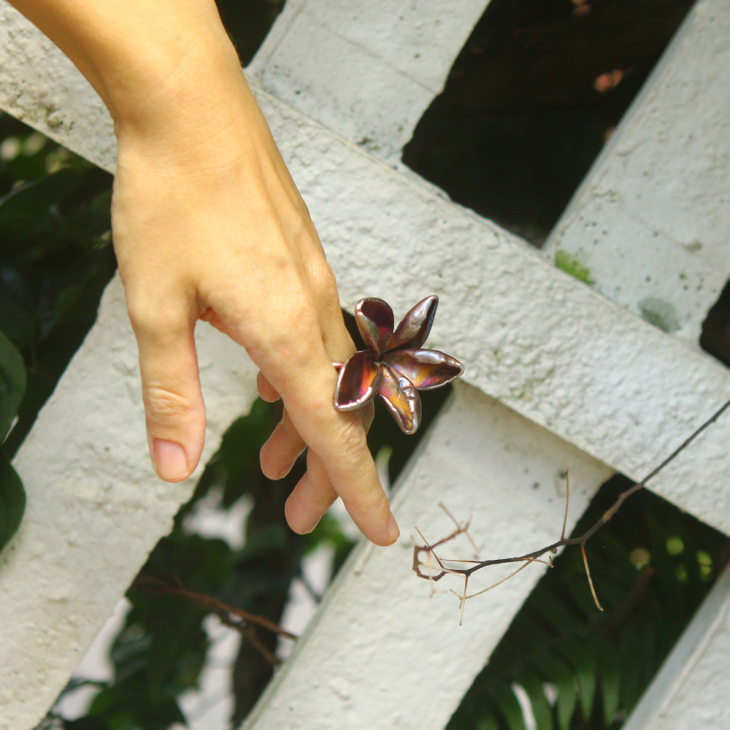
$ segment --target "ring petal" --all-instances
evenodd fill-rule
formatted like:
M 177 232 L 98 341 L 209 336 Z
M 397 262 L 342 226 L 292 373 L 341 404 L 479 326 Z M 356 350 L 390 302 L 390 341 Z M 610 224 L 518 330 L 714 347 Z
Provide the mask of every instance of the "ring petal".
M 421 418 L 421 400 L 416 389 L 409 380 L 386 366 L 381 367 L 382 376 L 377 395 L 385 402 L 402 431 L 407 434 L 414 434 L 420 426 Z
M 383 368 L 374 363 L 370 352 L 366 350 L 357 352 L 350 357 L 340 369 L 335 392 L 335 408 L 340 411 L 349 411 L 362 407 L 375 397 L 381 380 L 381 372 Z
M 394 323 L 394 317 L 392 309 L 384 300 L 376 298 L 368 298 L 360 300 L 355 308 L 355 316 L 358 328 L 366 346 L 373 352 L 375 359 L 379 356 L 393 333 Z
M 388 350 L 399 348 L 410 349 L 418 349 L 422 347 L 429 335 L 435 316 L 438 303 L 438 296 L 431 295 L 414 306 L 403 318 L 387 345 Z
M 440 351 L 427 349 L 400 349 L 385 354 L 382 359 L 389 367 L 408 379 L 418 390 L 427 390 L 440 387 L 450 382 L 464 373 L 464 367 L 458 360 Z

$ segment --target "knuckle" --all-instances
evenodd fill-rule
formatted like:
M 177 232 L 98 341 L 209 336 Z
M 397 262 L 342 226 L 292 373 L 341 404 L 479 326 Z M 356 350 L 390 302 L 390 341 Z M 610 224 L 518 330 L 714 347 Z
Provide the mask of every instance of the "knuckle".
M 191 409 L 191 404 L 188 398 L 167 388 L 156 385 L 144 387 L 143 396 L 145 410 L 149 418 L 157 421 L 166 422 L 175 421 L 189 413 Z
M 188 325 L 170 307 L 162 306 L 144 300 L 140 301 L 136 299 L 128 302 L 127 307 L 128 315 L 133 329 L 137 338 L 170 338 L 178 336 L 185 332 Z
M 311 275 L 315 289 L 320 297 L 328 301 L 333 300 L 337 302 L 339 308 L 339 298 L 336 281 L 334 273 L 328 263 L 323 259 L 318 259 L 317 263 L 312 267 Z

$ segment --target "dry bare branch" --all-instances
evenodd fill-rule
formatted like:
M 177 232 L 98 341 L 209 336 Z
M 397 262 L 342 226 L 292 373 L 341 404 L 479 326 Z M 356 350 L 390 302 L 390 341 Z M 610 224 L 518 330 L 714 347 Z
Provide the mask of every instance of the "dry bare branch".
M 581 545 L 586 573 L 592 595 L 599 610 L 603 610 L 598 599 L 591 576 L 584 545 L 599 529 L 609 522 L 628 498 L 641 489 L 666 467 L 704 431 L 719 419 L 722 414 L 730 408 L 730 399 L 723 405 L 662 462 L 643 479 L 619 495 L 615 502 L 591 528 L 578 537 L 566 538 L 565 533 L 567 522 L 569 499 L 568 471 L 566 469 L 566 506 L 564 520 L 560 539 L 549 545 L 521 556 L 478 561 L 458 560 L 446 560 L 447 563 L 471 563 L 470 567 L 462 568 L 448 568 L 434 551 L 464 533 L 476 550 L 476 546 L 468 532 L 470 522 L 460 524 L 443 504 L 438 503 L 457 528 L 444 538 L 432 544 L 428 543 L 418 528 L 416 529 L 423 542 L 423 546 L 414 541 L 414 552 L 413 569 L 417 576 L 429 580 L 432 587 L 432 596 L 436 591 L 433 584 L 446 575 L 455 575 L 464 578 L 464 588 L 462 594 L 451 591 L 460 598 L 461 620 L 463 619 L 465 601 L 482 594 L 505 582 L 533 562 L 546 562 L 539 559 L 547 553 L 554 553 L 563 546 Z M 489 587 L 467 596 L 466 589 L 469 577 L 477 571 L 489 567 L 518 562 L 524 563 L 519 568 L 506 577 Z M 428 568 L 428 573 L 422 573 L 421 567 Z M 421 559 L 424 552 L 426 556 L 425 562 Z M 438 572 L 433 572 L 436 568 L 434 560 L 438 566 Z
M 158 594 L 178 596 L 186 599 L 217 615 L 223 623 L 245 635 L 249 638 L 248 634 L 251 624 L 257 625 L 288 639 L 296 641 L 298 637 L 265 618 L 251 613 L 232 605 L 219 600 L 207 594 L 188 589 L 180 585 L 176 585 L 158 577 L 142 573 L 135 580 L 131 585 L 132 589 Z M 238 621 L 232 620 L 231 616 L 237 617 Z

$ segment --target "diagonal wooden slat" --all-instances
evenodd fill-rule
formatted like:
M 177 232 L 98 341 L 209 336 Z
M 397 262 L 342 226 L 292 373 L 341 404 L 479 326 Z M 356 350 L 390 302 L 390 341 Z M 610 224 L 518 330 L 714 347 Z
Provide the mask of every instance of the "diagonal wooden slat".
M 703 0 L 696 3 L 659 64 L 578 192 L 543 250 L 552 259 L 560 250 L 575 257 L 590 270 L 597 291 L 638 315 L 653 320 L 697 349 L 702 323 L 730 276 L 730 183 L 727 172 L 730 165 L 730 78 L 717 70 L 730 67 L 730 5 L 724 0 Z
M 116 278 L 105 292 L 97 322 L 56 388 L 14 461 L 26 489 L 29 504 L 19 532 L 0 557 L 0 729 L 15 730 L 33 727 L 43 717 L 160 536 L 169 532 L 180 505 L 188 500 L 201 469 L 183 484 L 170 485 L 157 479 L 149 463 L 139 382 L 136 347 L 126 315 L 121 284 Z M 208 325 L 200 326 L 197 337 L 202 383 L 209 419 L 202 465 L 217 447 L 221 433 L 235 417 L 247 411 L 256 395 L 255 369 L 242 350 Z
M 560 535 L 564 509 L 565 482 L 560 473 L 569 464 L 571 471 L 571 525 L 582 512 L 594 490 L 612 473 L 608 468 L 470 386 L 459 384 L 399 484 L 393 507 L 404 534 L 391 550 L 361 545 L 340 574 L 295 652 L 276 676 L 244 727 L 253 730 L 333 730 L 344 727 L 352 730 L 410 728 L 437 730 L 442 729 L 543 571 L 543 566 L 531 566 L 492 592 L 468 601 L 463 626 L 459 626 L 459 601 L 451 594 L 438 593 L 430 600 L 429 582 L 417 579 L 411 570 L 413 546 L 410 537 L 416 524 L 432 542 L 450 533 L 455 527 L 436 505 L 441 499 L 458 519 L 473 519 L 471 532 L 486 556 L 503 557 L 546 544 Z M 515 568 L 482 572 L 475 575 L 469 591 L 486 587 Z M 442 551 L 453 557 L 473 557 L 468 544 Z M 441 581 L 435 587 L 461 589 L 461 582 Z
M 441 90 L 453 61 L 471 30 L 488 4 L 488 0 L 421 0 L 414 2 L 331 0 L 288 0 L 280 17 L 249 68 L 259 79 L 265 90 L 379 157 L 399 165 L 400 152 L 426 108 Z

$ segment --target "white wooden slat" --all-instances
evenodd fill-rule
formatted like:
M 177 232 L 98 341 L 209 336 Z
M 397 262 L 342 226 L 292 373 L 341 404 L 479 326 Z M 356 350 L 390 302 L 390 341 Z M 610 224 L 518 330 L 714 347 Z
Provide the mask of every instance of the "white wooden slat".
M 659 672 L 625 726 L 623 730 L 726 730 L 730 725 L 730 619 L 730 568 L 726 568 Z
M 161 535 L 168 533 L 178 507 L 188 499 L 201 470 L 183 484 L 170 485 L 157 479 L 149 463 L 140 393 L 136 346 L 126 314 L 121 285 L 117 279 L 105 291 L 98 321 L 64 375 L 14 461 L 28 495 L 27 509 L 19 532 L 0 556 L 0 729 L 21 730 L 35 726 L 58 695 L 94 637 Z M 256 394 L 255 370 L 243 351 L 208 325 L 201 325 L 197 338 L 203 388 L 209 416 L 203 464 L 216 448 L 221 434 L 234 418 L 248 410 Z
M 0 0 L 0 108 L 62 143 L 67 139 L 71 149 L 109 172 L 113 172 L 116 155 L 116 142 L 113 135 L 113 123 L 101 101 L 88 83 L 67 58 L 42 34 L 4 0 Z
M 411 137 L 415 126 L 433 99 L 441 90 L 452 64 L 474 25 L 488 4 L 488 0 L 410 0 L 406 2 L 345 0 L 290 0 L 250 67 L 267 91 L 376 155 L 398 164 L 402 147 Z
M 697 348 L 702 323 L 730 276 L 730 77 L 720 70 L 730 67 L 730 5 L 724 0 L 699 0 L 577 194 L 543 250 L 552 259 L 559 250 L 569 253 L 589 269 L 597 291 L 641 316 L 656 318 L 664 327 Z
M 436 505 L 442 500 L 458 519 L 473 518 L 471 531 L 485 557 L 503 557 L 534 549 L 559 538 L 564 514 L 565 483 L 560 473 L 569 466 L 572 487 L 570 525 L 581 515 L 590 496 L 611 473 L 610 469 L 468 385 L 456 385 L 453 399 L 447 404 L 399 483 L 393 506 L 403 534 L 393 548 L 382 549 L 361 545 L 342 571 L 295 652 L 276 677 L 244 727 L 250 730 L 308 730 L 417 728 L 421 730 L 441 730 L 545 568 L 534 564 L 491 592 L 467 602 L 463 626 L 459 626 L 459 601 L 451 594 L 430 595 L 429 582 L 417 578 L 411 570 L 414 529 L 417 525 L 432 542 L 445 536 L 455 527 Z M 488 586 L 506 574 L 506 569 L 474 575 L 472 589 Z M 468 545 L 461 545 L 450 556 L 472 558 Z M 436 587 L 460 589 L 460 583 L 443 581 Z
M 344 306 L 350 310 L 361 296 L 379 296 L 392 303 L 398 316 L 427 293 L 438 293 L 443 299 L 429 343 L 460 358 L 466 365 L 465 380 L 622 473 L 639 480 L 730 396 L 730 372 L 711 357 L 691 352 L 682 344 L 549 265 L 513 235 L 409 181 L 395 171 L 305 119 L 281 103 L 262 93 L 259 99 L 320 232 L 337 277 Z M 722 419 L 653 483 L 652 489 L 720 530 L 730 531 L 727 445 L 730 441 L 730 418 Z

